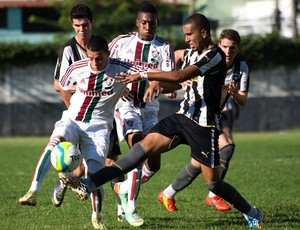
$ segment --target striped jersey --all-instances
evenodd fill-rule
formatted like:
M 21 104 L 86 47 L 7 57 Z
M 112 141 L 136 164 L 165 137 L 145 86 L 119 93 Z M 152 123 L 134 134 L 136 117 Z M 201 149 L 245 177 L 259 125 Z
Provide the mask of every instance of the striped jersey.
M 54 79 L 58 80 L 58 79 L 64 75 L 67 69 L 70 65 L 76 61 L 81 60 L 87 58 L 87 54 L 85 49 L 77 43 L 75 37 L 71 38 L 71 39 L 61 46 L 59 52 L 55 69 L 54 74 Z
M 221 49 L 215 44 L 213 47 L 200 54 L 196 51 L 189 49 L 185 53 L 184 61 L 182 67 L 183 68 L 189 65 L 193 65 L 199 69 L 201 73 L 200 75 L 192 79 L 192 85 L 186 88 L 182 102 L 180 104 L 180 108 L 177 113 L 183 114 L 198 123 L 199 125 L 207 127 L 219 127 L 219 122 L 221 110 L 220 107 L 220 103 L 222 88 L 226 74 L 226 64 L 225 55 Z
M 80 121 L 92 123 L 107 123 L 112 124 L 114 117 L 114 111 L 115 105 L 125 89 L 126 85 L 119 83 L 115 80 L 115 76 L 120 73 L 124 73 L 131 74 L 142 71 L 145 71 L 145 68 L 140 66 L 136 66 L 130 63 L 123 62 L 113 58 L 109 58 L 107 65 L 102 71 L 93 71 L 90 67 L 89 59 L 84 59 L 76 62 L 69 66 L 65 75 L 60 78 L 59 81 L 60 86 L 63 90 L 67 90 L 71 89 L 74 82 L 77 82 L 76 91 L 71 98 L 70 105 L 66 113 L 67 117 Z
M 171 46 L 167 41 L 160 37 L 155 35 L 152 41 L 144 41 L 138 38 L 138 32 L 130 32 L 130 33 L 116 37 L 109 45 L 110 52 L 110 56 L 117 59 L 152 69 L 156 69 L 166 71 L 170 71 L 174 69 L 175 65 L 175 61 L 174 52 Z M 143 104 L 143 98 L 147 85 L 147 81 L 141 81 L 134 83 L 128 84 L 127 87 L 133 92 L 134 96 L 133 101 L 127 102 L 120 100 L 117 106 L 126 106 L 145 107 L 151 110 L 159 111 L 159 104 L 158 99 L 153 98 L 152 103 Z
M 224 111 L 232 109 L 233 105 L 232 104 L 232 100 L 228 100 L 228 96 L 227 99 L 226 101 L 226 97 L 228 90 L 229 85 L 232 80 L 235 80 L 236 84 L 238 90 L 242 91 L 247 92 L 249 91 L 250 77 L 250 72 L 248 66 L 246 62 L 239 59 L 240 58 L 235 58 L 235 59 L 231 68 L 227 69 L 227 72 L 225 80 L 222 91 L 222 94 L 221 105 L 224 105 L 224 108 L 222 108 Z M 236 72 L 236 65 L 239 65 L 239 69 L 238 67 Z

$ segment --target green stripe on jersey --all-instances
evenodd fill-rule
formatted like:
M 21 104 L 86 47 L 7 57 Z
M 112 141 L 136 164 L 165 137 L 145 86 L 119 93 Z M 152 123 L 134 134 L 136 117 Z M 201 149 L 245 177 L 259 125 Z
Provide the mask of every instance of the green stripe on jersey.
M 85 122 L 89 122 L 91 120 L 92 114 L 95 108 L 95 107 L 99 101 L 101 97 L 94 97 L 93 99 L 88 106 L 86 110 L 86 113 L 85 113 L 83 121 Z
M 141 106 L 144 107 L 145 103 L 143 103 L 143 98 L 145 91 L 146 81 L 144 80 L 145 81 L 140 81 L 139 84 L 138 97 L 141 102 Z M 150 48 L 150 44 L 145 44 L 143 47 L 142 58 L 142 62 L 148 63 L 148 60 Z

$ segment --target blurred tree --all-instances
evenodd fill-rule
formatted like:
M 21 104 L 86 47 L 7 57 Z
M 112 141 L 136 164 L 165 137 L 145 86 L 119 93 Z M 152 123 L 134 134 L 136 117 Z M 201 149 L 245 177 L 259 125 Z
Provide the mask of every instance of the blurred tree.
M 58 26 L 62 28 L 63 31 L 68 31 L 72 32 L 72 28 L 70 25 L 69 13 L 71 8 L 76 4 L 82 3 L 88 5 L 92 9 L 94 16 L 93 33 L 104 36 L 106 39 L 110 40 L 120 34 L 128 33 L 130 31 L 136 31 L 135 18 L 136 20 L 138 6 L 144 1 L 142 0 L 127 0 L 123 1 L 119 0 L 101 0 L 97 1 L 93 0 L 80 0 L 72 1 L 74 0 L 57 1 L 53 0 L 52 5 L 61 15 L 58 21 Z M 159 0 L 154 0 L 150 2 L 157 7 L 159 22 L 159 28 L 168 28 L 172 25 L 179 27 L 183 20 L 183 13 L 186 12 L 186 6 L 182 5 L 171 5 L 161 4 Z M 168 35 L 172 37 L 172 34 Z

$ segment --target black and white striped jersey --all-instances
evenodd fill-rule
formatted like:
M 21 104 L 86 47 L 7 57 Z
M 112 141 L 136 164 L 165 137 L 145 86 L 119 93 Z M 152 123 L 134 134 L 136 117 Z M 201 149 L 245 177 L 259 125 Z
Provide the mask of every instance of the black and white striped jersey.
M 183 114 L 196 122 L 200 125 L 206 127 L 219 127 L 219 122 L 221 110 L 220 106 L 220 102 L 222 90 L 222 86 L 224 82 L 226 74 L 226 64 L 225 55 L 221 49 L 216 45 L 200 54 L 196 51 L 189 49 L 186 50 L 182 69 L 189 65 L 193 65 L 199 69 L 201 73 L 200 75 L 192 79 L 192 85 L 187 87 L 182 101 L 180 105 L 180 109 L 177 113 Z

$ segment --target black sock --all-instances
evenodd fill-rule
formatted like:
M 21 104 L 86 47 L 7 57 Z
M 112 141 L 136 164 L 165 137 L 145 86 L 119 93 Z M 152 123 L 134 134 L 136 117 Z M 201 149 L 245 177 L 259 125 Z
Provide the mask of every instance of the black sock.
M 107 182 L 123 174 L 125 174 L 132 170 L 132 169 L 136 168 L 140 165 L 147 159 L 147 155 L 144 150 L 140 144 L 141 143 L 136 143 L 130 150 L 123 158 L 117 161 L 111 166 L 105 167 L 102 169 L 91 175 L 90 177 L 92 181 L 97 187 L 102 185 Z
M 250 204 L 247 202 L 235 188 L 229 184 L 221 180 L 220 180 L 210 183 L 207 184 L 208 189 L 214 193 L 215 194 L 221 197 L 225 200 L 230 203 L 238 210 L 243 213 L 248 213 L 251 208 Z
M 201 169 L 197 168 L 190 163 L 188 165 L 181 170 L 178 174 L 176 178 L 172 184 L 172 188 L 176 191 L 180 191 L 182 190 L 190 184 L 191 184 L 194 179 L 201 173 Z

